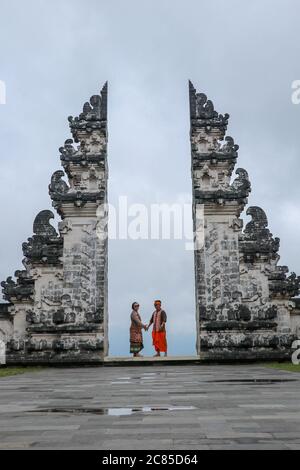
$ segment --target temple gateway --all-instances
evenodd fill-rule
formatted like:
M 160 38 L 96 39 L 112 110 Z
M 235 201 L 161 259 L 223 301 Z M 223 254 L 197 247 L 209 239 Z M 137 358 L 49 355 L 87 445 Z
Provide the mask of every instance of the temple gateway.
M 92 97 L 78 117 L 68 117 L 73 138 L 66 140 L 64 146 L 59 149 L 62 168 L 52 175 L 49 191 L 53 206 L 61 218 L 57 232 L 50 222 L 55 216 L 49 209 L 37 214 L 33 224 L 33 235 L 22 245 L 24 270 L 15 271 L 15 279 L 9 277 L 1 283 L 4 301 L 0 306 L 0 340 L 6 343 L 6 360 L 8 364 L 53 363 L 102 363 L 108 354 L 107 260 L 107 214 L 104 208 L 107 200 L 107 83 L 99 94 Z M 261 207 L 247 207 L 246 214 L 252 217 L 244 228 L 240 215 L 244 211 L 251 188 L 247 171 L 241 168 L 235 170 L 236 177 L 232 178 L 238 156 L 238 147 L 232 137 L 226 135 L 229 115 L 216 113 L 212 102 L 202 93 L 197 93 L 191 82 L 189 86 L 190 110 L 194 231 L 203 230 L 203 243 L 195 247 L 196 320 L 197 338 L 196 351 L 201 361 L 229 361 L 285 359 L 291 358 L 293 341 L 300 336 L 300 277 L 279 264 L 279 240 L 270 233 L 266 214 Z M 200 206 L 203 220 L 201 229 L 196 218 Z

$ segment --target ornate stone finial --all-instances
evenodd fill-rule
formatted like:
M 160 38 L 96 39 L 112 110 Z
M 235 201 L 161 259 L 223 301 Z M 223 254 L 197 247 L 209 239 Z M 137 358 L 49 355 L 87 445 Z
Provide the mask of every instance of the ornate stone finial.
M 251 190 L 251 184 L 249 178 L 248 173 L 245 169 L 241 168 L 238 168 L 235 173 L 238 175 L 236 179 L 233 182 L 230 188 L 237 193 L 241 193 L 241 197 L 248 197 L 249 194 Z
M 94 130 L 98 129 L 102 129 L 106 135 L 107 127 L 107 94 L 108 86 L 107 81 L 101 91 L 99 95 L 93 95 L 90 99 L 90 101 L 85 103 L 83 107 L 83 111 L 78 117 L 74 117 L 70 116 L 68 119 L 70 124 L 70 128 L 76 143 L 80 142 L 80 134 L 84 132 L 90 133 Z
M 196 94 L 196 117 L 198 118 L 207 119 L 211 119 L 217 117 L 218 117 L 218 113 L 214 110 L 214 106 L 211 100 L 208 100 L 206 95 L 203 93 L 198 93 L 200 94 Z
M 27 242 L 23 243 L 22 247 L 26 263 L 43 264 L 55 265 L 60 264 L 60 260 L 62 253 L 63 240 L 59 237 L 55 228 L 50 224 L 50 220 L 54 218 L 54 214 L 48 210 L 44 210 L 39 213 L 34 220 L 33 229 L 34 234 L 33 237 L 29 238 Z
M 226 136 L 224 145 L 218 151 L 224 154 L 233 154 L 237 156 L 238 148 L 239 150 L 239 145 L 235 144 L 234 139 L 230 136 Z
M 3 297 L 5 300 L 10 301 L 11 299 L 12 293 L 13 293 L 16 286 L 16 284 L 13 280 L 11 276 L 8 276 L 6 280 L 1 282 Z
M 266 215 L 263 209 L 257 206 L 252 206 L 247 209 L 246 214 L 247 215 L 252 217 L 251 221 L 247 223 L 244 233 L 258 232 L 262 230 L 267 229 L 268 225 L 268 220 Z
M 299 296 L 300 290 L 300 276 L 297 276 L 295 272 L 292 272 L 288 278 L 287 277 L 288 286 L 287 291 L 289 295 L 290 296 L 294 297 Z
M 63 239 L 59 237 L 54 227 L 50 224 L 50 220 L 55 218 L 53 214 L 50 210 L 43 210 L 36 217 L 33 224 L 33 237 L 29 238 L 27 242 L 22 245 L 25 260 L 23 261 L 25 266 L 36 264 L 47 264 L 53 266 L 59 265 L 62 254 L 63 243 Z M 10 277 L 1 283 L 3 295 L 4 299 L 10 302 L 18 301 L 31 300 L 34 292 L 34 281 L 28 270 L 19 270 L 15 272 L 16 282 Z
M 1 282 L 3 297 L 6 300 L 10 302 L 14 300 L 31 300 L 34 290 L 34 282 L 28 275 L 26 269 L 21 271 L 16 271 L 15 275 L 17 282 L 14 281 L 11 276 L 5 281 Z
M 198 128 L 205 127 L 209 132 L 213 128 L 219 128 L 223 135 L 225 134 L 228 124 L 229 114 L 222 115 L 215 111 L 212 101 L 207 99 L 207 96 L 203 93 L 197 93 L 191 81 L 189 81 L 189 89 L 190 111 L 190 116 L 192 128 L 194 127 Z
M 36 217 L 33 224 L 33 231 L 35 235 L 46 238 L 50 238 L 54 237 L 55 238 L 58 236 L 56 231 L 54 227 L 50 224 L 50 220 L 54 218 L 54 214 L 49 210 L 42 210 Z
M 50 197 L 52 197 L 57 194 L 62 195 L 67 193 L 69 189 L 69 188 L 67 184 L 62 178 L 65 176 L 63 170 L 59 170 L 54 172 L 51 178 L 51 182 L 49 186 L 49 193 Z
M 252 220 L 247 224 L 244 231 L 240 237 L 240 249 L 244 256 L 245 262 L 249 262 L 252 263 L 260 258 L 266 260 L 277 259 L 280 241 L 278 237 L 274 238 L 268 227 L 268 221 L 265 212 L 260 207 L 252 206 L 247 209 L 246 214 L 251 216 Z
M 276 266 L 276 269 L 268 277 L 271 296 L 275 298 L 276 297 L 286 298 L 297 297 L 300 292 L 300 276 L 297 276 L 293 271 L 288 277 L 287 274 L 289 271 L 288 267 L 284 266 Z
M 76 154 L 76 150 L 73 144 L 75 144 L 74 143 L 73 139 L 67 139 L 62 147 L 59 148 L 59 151 L 61 155 L 61 159 L 64 160 L 72 160 L 73 158 Z

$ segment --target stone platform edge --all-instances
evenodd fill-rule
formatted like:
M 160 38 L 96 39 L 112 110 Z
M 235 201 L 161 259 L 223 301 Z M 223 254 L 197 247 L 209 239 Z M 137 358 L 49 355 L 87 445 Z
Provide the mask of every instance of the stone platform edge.
M 284 354 L 277 352 L 270 354 L 270 351 L 267 357 L 263 354 L 254 356 L 248 355 L 243 355 L 232 357 L 224 355 L 212 357 L 204 354 L 201 356 L 173 356 L 156 358 L 152 357 L 133 358 L 128 356 L 106 356 L 105 358 L 85 360 L 80 358 L 76 359 L 72 358 L 61 360 L 57 358 L 43 360 L 34 358 L 28 358 L 21 360 L 18 358 L 7 358 L 6 365 L 0 365 L 0 367 L 11 366 L 36 366 L 59 367 L 79 367 L 83 366 L 92 367 L 112 367 L 116 366 L 120 367 L 143 366 L 193 365 L 218 364 L 230 365 L 239 364 L 248 364 L 277 361 L 282 362 L 291 362 L 291 355 Z

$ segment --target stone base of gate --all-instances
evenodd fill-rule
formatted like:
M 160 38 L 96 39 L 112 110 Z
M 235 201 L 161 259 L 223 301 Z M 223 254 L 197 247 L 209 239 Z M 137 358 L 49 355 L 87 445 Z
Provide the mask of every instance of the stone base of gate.
M 112 357 L 108 356 L 104 358 L 98 355 L 83 355 L 76 357 L 63 357 L 59 356 L 45 357 L 14 355 L 9 354 L 6 359 L 6 365 L 23 366 L 69 367 L 88 366 L 103 366 L 108 367 L 119 366 L 121 367 L 142 366 L 194 365 L 217 364 L 244 364 L 279 361 L 280 362 L 290 362 L 292 352 L 283 354 L 284 353 L 275 352 L 267 354 L 263 353 L 259 354 L 250 354 L 246 352 L 233 355 L 221 353 L 208 354 L 204 353 L 199 356 L 183 356 L 153 357 L 145 357 L 137 358 L 126 356 Z

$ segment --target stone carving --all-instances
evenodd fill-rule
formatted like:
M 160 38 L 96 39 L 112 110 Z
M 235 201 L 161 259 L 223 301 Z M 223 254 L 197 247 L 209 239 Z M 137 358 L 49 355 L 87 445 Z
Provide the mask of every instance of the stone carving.
M 86 155 L 87 157 L 91 155 L 101 154 L 106 151 L 107 140 L 106 137 L 105 133 L 102 133 L 98 135 L 91 135 L 81 142 L 81 149 L 82 153 Z
M 252 206 L 247 209 L 246 214 L 251 216 L 252 220 L 248 222 L 243 233 L 240 237 L 240 251 L 243 253 L 245 262 L 253 262 L 258 257 L 265 256 L 268 260 L 277 259 L 277 253 L 279 249 L 280 241 L 278 237 L 274 238 L 268 228 L 268 221 L 265 212 L 260 207 Z
M 63 216 L 63 204 L 68 203 L 72 203 L 76 207 L 83 207 L 89 202 L 99 204 L 105 200 L 105 191 L 103 190 L 95 192 L 84 192 L 84 190 L 80 191 L 75 191 L 64 193 L 52 192 L 51 189 L 49 193 L 53 202 L 53 206 L 57 211 L 59 215 Z
M 198 93 L 200 94 L 196 94 L 196 117 L 199 118 L 206 119 L 210 119 L 218 116 L 218 114 L 214 109 L 214 107 L 212 101 L 208 100 L 206 95 L 203 93 Z
M 229 136 L 226 136 L 225 139 L 225 143 L 220 147 L 219 151 L 224 154 L 233 154 L 237 155 L 238 149 L 239 149 L 239 145 L 235 144 L 233 138 Z
M 68 175 L 70 167 L 70 163 L 77 163 L 81 166 L 87 166 L 89 162 L 97 162 L 102 161 L 105 156 L 106 149 L 107 143 L 107 137 L 103 129 L 100 134 L 96 136 L 92 134 L 85 136 L 82 133 L 82 139 L 86 139 L 81 141 L 79 146 L 76 147 L 73 139 L 66 139 L 64 146 L 59 148 L 61 162 Z
M 33 227 L 33 231 L 37 236 L 41 236 L 45 238 L 55 238 L 57 237 L 57 233 L 54 227 L 50 224 L 50 219 L 54 219 L 54 215 L 51 211 L 47 210 L 44 210 L 39 213 L 36 217 L 34 221 Z
M 58 235 L 54 227 L 50 224 L 50 220 L 54 218 L 54 214 L 48 210 L 43 210 L 36 217 L 33 226 L 34 235 L 25 242 L 22 246 L 25 259 L 25 264 L 29 264 L 33 265 L 38 264 L 59 265 L 61 263 L 63 240 Z
M 55 171 L 51 178 L 51 182 L 49 186 L 49 193 L 51 197 L 57 193 L 60 194 L 66 194 L 69 190 L 69 188 L 67 184 L 62 178 L 64 177 L 64 172 L 61 170 Z
M 248 196 L 251 190 L 251 184 L 248 175 L 247 171 L 241 168 L 236 169 L 236 173 L 238 176 L 233 182 L 230 188 L 233 192 L 239 193 L 245 197 L 249 197 Z
M 28 275 L 27 271 L 16 271 L 15 276 L 17 280 L 15 283 L 11 276 L 7 278 L 7 280 L 1 282 L 2 290 L 3 295 L 4 299 L 10 302 L 14 300 L 31 300 L 33 295 L 34 288 L 34 284 L 32 279 Z
M 60 222 L 59 222 L 58 226 L 60 234 L 63 236 L 67 234 L 68 232 L 72 230 L 72 221 L 70 220 L 64 220 Z
M 249 207 L 246 212 L 246 214 L 251 216 L 252 220 L 247 224 L 245 229 L 245 233 L 258 233 L 265 230 L 268 226 L 268 222 L 267 217 L 264 211 L 260 207 L 254 206 L 253 207 Z
M 224 136 L 227 127 L 229 116 L 228 114 L 222 115 L 218 113 L 214 110 L 214 106 L 212 102 L 208 100 L 205 94 L 201 93 L 197 94 L 193 85 L 190 81 L 189 84 L 190 110 L 191 121 L 194 128 L 198 128 L 205 127 L 206 131 L 210 134 L 211 129 L 219 129 Z M 192 131 L 194 130 L 192 127 Z
M 284 297 L 291 298 L 299 296 L 300 292 L 300 276 L 298 276 L 293 272 L 287 277 L 288 268 L 284 266 L 280 267 L 277 267 L 275 271 L 269 275 L 270 287 L 270 292 L 273 297 Z
M 194 187 L 195 189 L 194 194 L 196 199 L 199 204 L 202 204 L 210 202 L 222 205 L 227 201 L 238 201 L 241 206 L 241 211 L 247 202 L 247 199 L 251 191 L 251 185 L 247 171 L 241 168 L 236 170 L 237 177 L 230 186 L 229 183 L 229 177 L 231 174 L 231 169 L 230 167 L 226 170 L 220 173 L 214 169 L 212 169 L 212 164 L 205 163 L 199 172 L 198 166 L 194 166 Z
M 59 148 L 59 151 L 61 155 L 61 160 L 64 161 L 71 161 L 75 158 L 78 153 L 78 149 L 75 148 L 73 139 L 67 139 L 64 144 L 64 146 Z
M 75 118 L 71 116 L 68 118 L 73 136 L 76 143 L 85 140 L 92 131 L 99 130 L 103 130 L 105 136 L 106 134 L 107 106 L 107 82 L 102 89 L 100 95 L 95 95 L 90 98 L 90 102 L 84 103 L 83 112 L 79 116 Z M 83 136 L 82 131 L 88 135 Z

